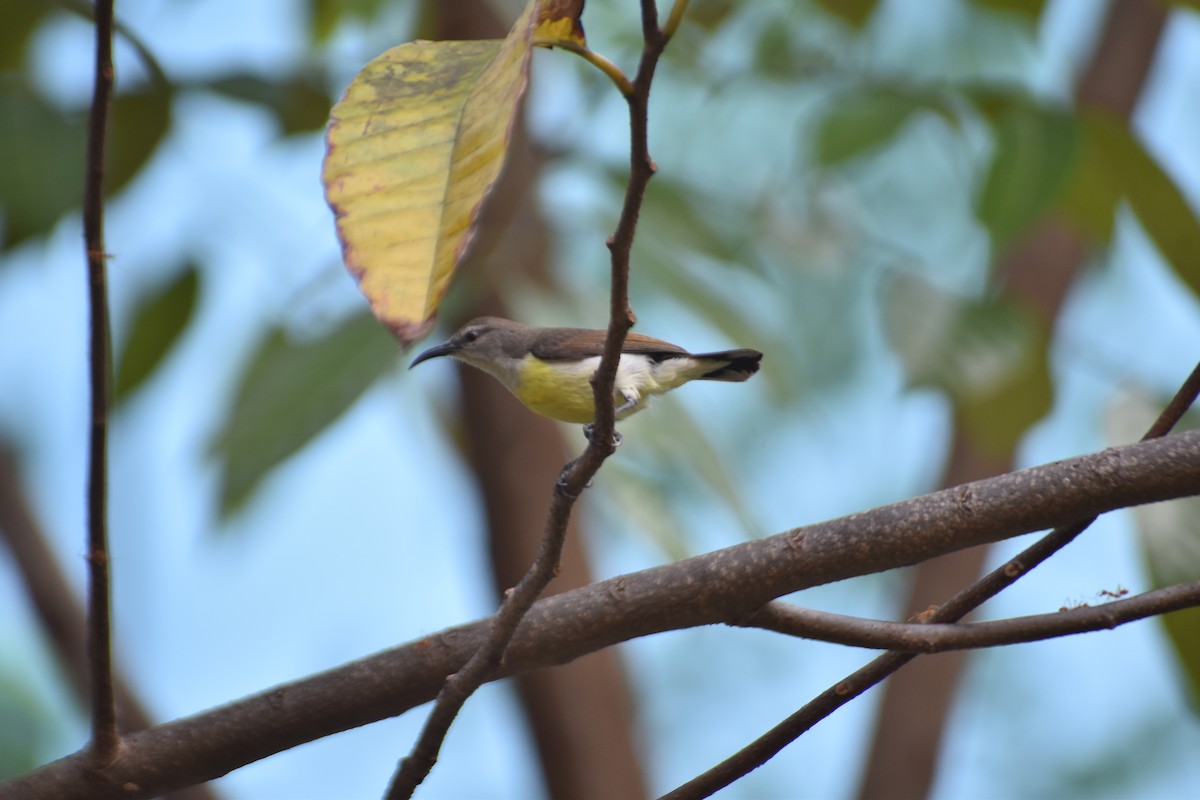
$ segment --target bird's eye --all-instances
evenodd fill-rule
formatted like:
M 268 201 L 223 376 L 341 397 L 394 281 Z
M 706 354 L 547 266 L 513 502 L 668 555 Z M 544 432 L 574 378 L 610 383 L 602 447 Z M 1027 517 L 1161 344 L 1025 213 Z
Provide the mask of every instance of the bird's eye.
M 468 343 L 476 341 L 479 337 L 480 333 L 478 330 L 470 330 L 465 332 L 463 338 L 464 342 Z

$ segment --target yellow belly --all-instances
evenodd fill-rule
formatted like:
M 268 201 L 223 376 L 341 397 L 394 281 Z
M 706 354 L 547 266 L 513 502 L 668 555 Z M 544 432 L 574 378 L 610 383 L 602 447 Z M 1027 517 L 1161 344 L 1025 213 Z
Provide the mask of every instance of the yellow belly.
M 561 362 L 550 364 L 527 356 L 521 363 L 517 385 L 509 388 L 522 403 L 535 412 L 551 418 L 572 423 L 591 423 L 594 419 L 593 389 L 589 379 L 595 369 L 594 365 L 582 364 L 578 366 Z

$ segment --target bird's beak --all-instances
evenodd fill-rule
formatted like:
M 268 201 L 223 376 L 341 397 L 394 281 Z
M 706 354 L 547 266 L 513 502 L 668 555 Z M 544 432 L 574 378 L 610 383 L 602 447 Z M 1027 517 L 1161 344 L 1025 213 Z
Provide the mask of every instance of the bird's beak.
M 447 342 L 431 348 L 418 355 L 410 364 L 409 369 L 424 361 L 438 357 L 452 355 L 460 349 L 459 346 L 451 342 Z

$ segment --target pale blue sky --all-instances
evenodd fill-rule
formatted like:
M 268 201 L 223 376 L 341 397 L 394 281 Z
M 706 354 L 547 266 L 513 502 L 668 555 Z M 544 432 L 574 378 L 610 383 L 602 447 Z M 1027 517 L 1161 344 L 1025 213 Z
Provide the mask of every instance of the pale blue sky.
M 195 252 L 206 264 L 199 318 L 159 376 L 113 420 L 111 506 L 118 657 L 153 712 L 163 720 L 193 713 L 491 611 L 476 497 L 467 472 L 441 437 L 429 401 L 453 403 L 449 368 L 396 373 L 375 386 L 349 414 L 273 477 L 243 514 L 214 534 L 216 474 L 204 451 L 227 403 L 236 368 L 265 324 L 299 302 L 311 321 L 363 302 L 343 271 L 318 179 L 322 145 L 317 134 L 280 143 L 268 118 L 243 106 L 200 94 L 178 104 L 173 132 L 143 177 L 110 206 L 107 235 L 114 310 L 120 318 L 169 252 Z M 991 652 L 973 662 L 970 699 L 957 708 L 936 796 L 954 798 L 1054 791 L 1016 766 L 1084 763 L 1148 721 L 1169 719 L 1165 763 L 1135 789 L 1138 796 L 1182 796 L 1200 784 L 1200 730 L 1187 713 L 1156 623 L 1141 623 L 1107 633 Z M 78 218 L 69 218 L 44 243 L 26 244 L 0 270 L 0 428 L 24 449 L 28 489 L 65 565 L 82 587 L 84 451 L 86 421 L 84 272 Z M 724 757 L 869 658 L 864 652 L 743 631 L 711 629 L 656 637 L 625 648 L 644 714 L 641 730 L 654 789 L 663 791 Z M 845 394 L 771 432 L 744 488 L 764 530 L 771 532 L 912 495 L 935 481 L 945 440 L 945 408 L 932 395 L 902 394 L 899 370 L 881 349 Z M 1127 219 L 1107 268 L 1092 274 L 1069 301 L 1054 358 L 1061 403 L 1021 447 L 1022 463 L 1034 463 L 1104 447 L 1099 424 L 1115 384 L 1129 376 L 1154 389 L 1171 392 L 1200 355 L 1200 314 Z M 204 76 L 217 63 L 267 70 L 300 57 L 294 3 L 122 1 L 117 12 L 147 41 L 174 77 Z M 420 712 L 305 746 L 235 772 L 217 784 L 230 798 L 377 797 L 423 718 Z M 421 796 L 526 798 L 540 791 L 511 695 L 504 687 L 488 687 L 468 704 Z M 1195 16 L 1177 15 L 1136 124 L 1200 209 L 1200 27 Z M 1116 586 L 1144 589 L 1136 546 L 1123 516 L 1108 520 L 990 606 L 990 616 L 1042 612 Z M 853 792 L 874 696 L 846 707 L 725 797 L 838 797 Z M 34 54 L 56 96 L 75 101 L 87 95 L 91 37 L 85 24 L 67 20 L 44 37 Z M 586 509 L 596 531 L 589 544 L 604 577 L 657 564 L 664 554 L 646 538 Z M 1077 32 L 1096 3 L 1056 2 L 1036 63 L 1050 92 L 1079 51 Z M 894 579 L 850 581 L 803 594 L 799 602 L 844 612 L 888 616 Z M 47 672 L 50 661 L 27 613 L 0 615 L 0 673 Z M 697 388 L 684 400 L 695 412 L 766 413 L 764 392 L 749 383 L 734 401 L 723 386 Z M 692 548 L 718 547 L 742 539 L 729 514 L 706 506 L 686 515 Z M 655 154 L 670 169 L 671 136 L 687 135 L 688 117 L 665 100 L 655 106 Z M 46 746 L 47 759 L 83 745 L 85 729 L 47 679 L 43 696 L 71 720 L 68 734 Z M 604 257 L 600 240 L 560 245 L 576 276 Z M 683 314 L 664 320 L 639 313 L 689 343 L 714 335 Z M 9 564 L 0 559 L 0 608 L 25 608 Z M 613 103 L 611 124 L 585 145 L 604 152 L 623 136 L 620 103 Z M 369 46 L 347 35 L 337 48 L 347 66 Z M 744 123 L 748 135 L 783 148 L 786 136 Z M 632 447 L 653 412 L 624 428 Z M 539 71 L 568 55 L 539 53 Z M 137 73 L 123 50 L 120 75 Z M 554 120 L 556 111 L 534 107 L 535 118 Z M 574 203 L 595 203 L 583 188 Z M 554 99 L 539 87 L 534 103 Z M 546 80 L 569 91 L 571 79 Z

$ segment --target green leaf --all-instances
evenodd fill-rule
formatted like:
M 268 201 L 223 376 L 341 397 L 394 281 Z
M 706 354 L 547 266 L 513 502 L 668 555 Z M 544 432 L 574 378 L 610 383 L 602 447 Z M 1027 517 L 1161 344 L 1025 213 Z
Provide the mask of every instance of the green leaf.
M 247 74 L 239 74 L 225 77 L 198 88 L 208 88 L 232 98 L 255 104 L 267 109 L 275 116 L 285 135 L 289 135 L 321 129 L 326 123 L 332 100 L 318 75 L 296 74 L 288 75 L 279 80 L 271 80 Z
M 876 4 L 875 0 L 817 0 L 817 4 L 827 13 L 840 19 L 856 29 L 862 29 L 867 21 L 874 12 Z
M 1121 194 L 1109 175 L 1100 151 L 1087 131 L 1087 127 L 1083 125 L 1080 150 L 1076 166 L 1057 202 L 1058 210 L 1084 234 L 1104 244 L 1111 242 L 1117 209 L 1121 200 Z
M 4 234 L 1 249 L 11 248 L 31 237 L 44 235 L 67 213 L 77 208 L 81 200 L 86 132 L 84 112 L 60 112 L 13 76 L 0 77 L 0 152 L 21 155 L 0 159 L 0 208 L 3 214 Z M 170 126 L 170 93 L 164 88 L 149 88 L 119 95 L 113 100 L 107 164 L 106 190 L 111 196 L 124 187 L 143 167 Z
M 313 41 L 320 43 L 327 41 L 342 20 L 349 17 L 368 21 L 374 19 L 379 10 L 389 0 L 307 0 Z
M 394 364 L 397 351 L 395 342 L 372 316 L 360 313 L 319 338 L 297 342 L 280 329 L 273 330 L 244 370 L 233 406 L 211 449 L 223 468 L 220 499 L 221 514 L 226 517 L 243 504 L 273 468 L 295 453 L 340 417 L 361 396 L 370 385 Z
M 113 100 L 107 164 L 106 193 L 114 195 L 132 181 L 150 159 L 170 128 L 172 93 L 164 86 L 148 86 L 138 91 L 116 95 Z
M 47 233 L 67 211 L 78 206 L 82 197 L 84 130 L 81 116 L 61 112 L 47 103 L 14 76 L 0 76 L 0 153 L 9 154 L 0 160 L 0 214 L 3 218 L 3 237 L 0 241 L 0 249 L 13 248 L 27 239 Z
M 732 16 L 737 7 L 736 0 L 692 0 L 683 19 L 685 24 L 694 25 L 709 33 L 713 33 Z
M 834 166 L 880 149 L 892 140 L 918 108 L 910 101 L 891 94 L 855 94 L 838 99 L 828 113 L 822 118 L 814 138 L 814 154 L 817 162 L 825 166 Z
M 26 48 L 33 33 L 51 7 L 50 3 L 25 0 L 5 4 L 3 15 L 3 23 L 0 27 L 0 72 L 16 72 L 24 67 Z
M 978 204 L 978 216 L 991 235 L 995 248 L 1001 248 L 1024 231 L 1056 201 L 1066 186 L 1076 166 L 1079 136 L 1073 117 L 1063 112 L 1018 102 L 1011 104 L 995 124 L 995 148 L 989 170 L 982 187 Z
M 1053 389 L 1048 365 L 1046 337 L 1031 315 L 1004 298 L 965 299 L 945 292 L 914 276 L 902 275 L 893 282 L 885 299 L 885 328 L 891 345 L 904 366 L 909 386 L 934 388 L 947 393 L 971 439 L 990 454 L 1007 455 L 1027 429 L 1046 414 L 1052 405 Z
M 840 94 L 830 102 L 813 138 L 814 156 L 817 162 L 825 166 L 835 166 L 882 149 L 891 143 L 915 114 L 922 112 L 936 113 L 952 124 L 957 124 L 956 117 L 940 93 L 901 86 L 873 86 Z
M 1086 166 L 1102 171 L 1112 185 L 1129 203 L 1142 226 L 1183 283 L 1200 297 L 1200 220 L 1171 178 L 1145 149 L 1125 123 L 1111 114 L 1093 109 L 1081 113 L 1089 146 L 1094 154 L 1094 160 Z
M 147 298 L 134 313 L 129 334 L 117 359 L 115 400 L 118 404 L 128 398 L 156 369 L 189 324 L 195 309 L 198 285 L 198 272 L 194 265 L 189 265 L 178 277 L 161 291 Z
M 1045 5 L 1045 0 L 973 0 L 980 6 L 995 11 L 1009 13 L 1025 18 L 1028 22 L 1036 24 L 1040 19 Z

